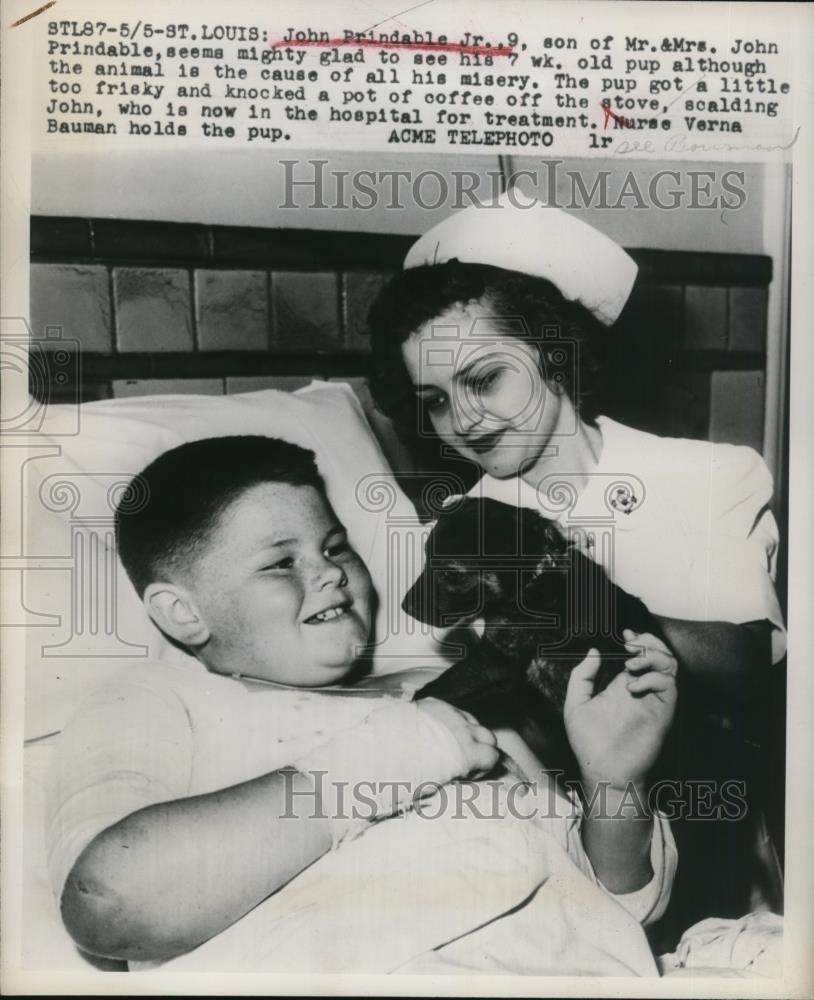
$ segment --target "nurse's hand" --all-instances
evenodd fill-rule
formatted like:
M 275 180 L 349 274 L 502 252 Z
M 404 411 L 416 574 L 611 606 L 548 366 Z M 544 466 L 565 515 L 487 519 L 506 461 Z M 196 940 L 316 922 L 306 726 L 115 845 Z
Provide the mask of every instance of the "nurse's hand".
M 602 660 L 595 649 L 571 673 L 564 708 L 564 721 L 568 738 L 581 770 L 583 785 L 592 788 L 600 783 L 620 791 L 628 789 L 631 784 L 642 785 L 658 756 L 674 716 L 676 700 L 676 660 L 662 641 L 653 635 L 645 633 L 637 635 L 626 629 L 626 646 L 631 653 L 624 670 L 601 692 L 594 696 L 594 683 Z

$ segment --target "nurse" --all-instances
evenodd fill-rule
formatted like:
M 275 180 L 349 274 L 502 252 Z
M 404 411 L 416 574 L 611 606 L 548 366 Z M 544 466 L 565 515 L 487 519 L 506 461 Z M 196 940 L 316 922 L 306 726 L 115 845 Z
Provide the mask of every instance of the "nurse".
M 782 657 L 786 645 L 783 622 L 773 583 L 779 532 L 768 506 L 773 482 L 763 459 L 751 448 L 651 435 L 616 422 L 600 412 L 602 339 L 629 297 L 638 270 L 632 259 L 612 241 L 576 217 L 508 192 L 488 206 L 471 206 L 435 226 L 410 249 L 402 269 L 383 290 L 369 313 L 374 362 L 372 387 L 378 403 L 408 439 L 430 438 L 476 466 L 482 475 L 470 493 L 532 508 L 558 521 L 563 531 L 606 568 L 613 581 L 639 597 L 657 617 L 685 675 L 730 706 L 752 700 L 763 688 L 768 666 Z

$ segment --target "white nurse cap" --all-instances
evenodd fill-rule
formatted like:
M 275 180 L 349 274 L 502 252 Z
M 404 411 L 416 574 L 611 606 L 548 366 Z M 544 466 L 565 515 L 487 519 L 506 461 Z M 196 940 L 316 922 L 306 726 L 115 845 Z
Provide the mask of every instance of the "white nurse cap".
M 444 220 L 426 233 L 410 248 L 402 266 L 406 269 L 458 259 L 462 263 L 485 264 L 544 278 L 556 287 L 566 300 L 578 302 L 607 327 L 614 323 L 630 295 L 638 269 L 631 257 L 611 239 L 576 217 L 525 195 L 519 201 L 513 189 L 487 204 L 474 204 Z

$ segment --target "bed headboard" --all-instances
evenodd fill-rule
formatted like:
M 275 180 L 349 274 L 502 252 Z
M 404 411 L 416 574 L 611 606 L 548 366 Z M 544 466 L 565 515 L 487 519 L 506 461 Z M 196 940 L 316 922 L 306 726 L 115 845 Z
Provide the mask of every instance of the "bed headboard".
M 398 267 L 413 238 L 348 232 L 270 229 L 102 219 L 33 217 L 31 221 L 31 326 L 41 364 L 32 366 L 32 392 L 55 401 L 170 392 L 230 393 L 270 387 L 293 389 L 314 377 L 352 380 L 370 409 L 363 387 L 369 359 L 364 327 L 368 306 L 386 277 Z M 615 390 L 608 414 L 656 432 L 762 446 L 767 290 L 772 275 L 772 260 L 766 256 L 633 249 L 629 251 L 640 266 L 639 281 L 614 336 Z

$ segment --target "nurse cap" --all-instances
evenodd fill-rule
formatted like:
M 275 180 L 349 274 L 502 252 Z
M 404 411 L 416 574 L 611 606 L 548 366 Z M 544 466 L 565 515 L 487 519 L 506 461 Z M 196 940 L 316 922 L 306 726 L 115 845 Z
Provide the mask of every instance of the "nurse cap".
M 487 205 L 474 204 L 454 214 L 431 229 L 410 248 L 404 261 L 404 269 L 443 263 L 456 258 L 461 263 L 484 264 L 544 278 L 556 287 L 566 300 L 578 302 L 607 327 L 614 323 L 630 295 L 638 269 L 631 257 L 611 239 L 578 218 L 524 194 L 519 200 L 512 188 Z

